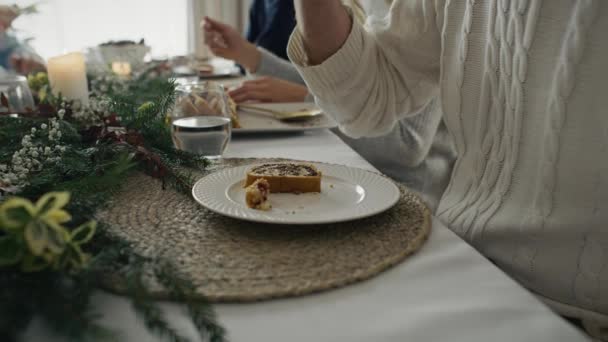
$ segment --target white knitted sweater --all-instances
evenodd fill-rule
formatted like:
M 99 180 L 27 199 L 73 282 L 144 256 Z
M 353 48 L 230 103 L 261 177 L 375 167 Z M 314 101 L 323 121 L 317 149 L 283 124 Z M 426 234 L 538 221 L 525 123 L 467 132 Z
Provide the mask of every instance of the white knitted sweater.
M 344 131 L 353 136 L 380 134 L 389 131 L 399 119 L 422 108 L 436 95 L 441 96 L 445 122 L 455 141 L 458 157 L 449 186 L 441 200 L 437 214 L 449 227 L 563 314 L 585 318 L 586 322 L 608 326 L 608 167 L 608 37 L 608 0 L 396 0 L 385 22 L 368 31 L 355 23 L 344 46 L 320 66 L 308 66 L 302 39 L 297 30 L 292 37 L 288 51 L 320 105 L 335 116 Z
M 406 185 L 421 196 L 434 213 L 436 209 L 440 198 L 447 186 L 456 155 L 451 138 L 442 120 L 441 108 L 437 101 L 433 101 L 419 113 L 402 119 L 390 133 L 379 137 L 354 139 L 344 135 L 339 130 L 333 130 L 340 138 L 381 172 Z M 258 76 L 270 76 L 301 84 L 305 83 L 295 67 L 291 63 L 258 46 L 261 55 L 261 59 L 256 72 Z M 314 97 L 309 94 L 306 98 L 306 102 L 314 102 Z

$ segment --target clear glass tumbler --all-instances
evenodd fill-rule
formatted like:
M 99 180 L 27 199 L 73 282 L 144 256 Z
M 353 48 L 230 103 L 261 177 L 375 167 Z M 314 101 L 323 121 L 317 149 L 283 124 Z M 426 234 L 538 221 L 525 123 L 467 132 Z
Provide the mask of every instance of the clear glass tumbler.
M 177 119 L 172 122 L 172 135 L 173 141 L 177 149 L 200 155 L 210 159 L 216 159 L 221 158 L 231 138 L 231 122 L 229 118 L 214 116 L 197 116 Z
M 211 159 L 220 158 L 225 150 L 231 138 L 232 128 L 231 121 L 234 109 L 223 86 L 214 82 L 193 82 L 177 86 L 177 97 L 175 106 L 170 114 L 173 142 L 178 149 L 204 156 Z

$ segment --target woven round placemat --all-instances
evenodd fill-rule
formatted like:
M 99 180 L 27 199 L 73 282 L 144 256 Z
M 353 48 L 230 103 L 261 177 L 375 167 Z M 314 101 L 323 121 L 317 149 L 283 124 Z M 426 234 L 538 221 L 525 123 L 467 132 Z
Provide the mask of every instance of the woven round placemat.
M 402 195 L 397 205 L 386 212 L 366 219 L 330 225 L 300 226 L 268 225 L 236 220 L 213 213 L 198 205 L 191 197 L 169 189 L 163 190 L 158 181 L 140 173 L 130 179 L 122 190 L 116 195 L 108 209 L 98 213 L 98 219 L 109 224 L 111 232 L 130 242 L 135 250 L 145 256 L 168 258 L 196 287 L 196 295 L 213 302 L 243 302 L 302 295 L 343 286 L 369 278 L 403 260 L 422 246 L 431 230 L 431 214 L 420 198 L 401 186 Z M 201 176 L 224 168 L 264 162 L 285 161 L 277 159 L 226 159 L 203 172 Z M 123 292 L 119 274 L 107 278 L 104 284 L 110 291 Z M 167 298 L 167 294 L 160 284 L 151 288 L 156 298 Z

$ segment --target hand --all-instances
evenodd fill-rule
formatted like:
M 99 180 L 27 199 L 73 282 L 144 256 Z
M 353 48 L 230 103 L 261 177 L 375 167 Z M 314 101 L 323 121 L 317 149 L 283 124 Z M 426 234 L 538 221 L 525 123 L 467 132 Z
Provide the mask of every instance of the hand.
M 11 25 L 15 18 L 17 18 L 19 14 L 15 7 L 11 6 L 4 5 L 0 5 L 0 33 L 2 33 L 8 29 Z
M 232 60 L 242 65 L 248 70 L 253 73 L 256 71 L 260 62 L 261 56 L 255 45 L 249 42 L 237 31 L 233 27 L 207 17 L 204 20 L 200 25 L 204 33 L 205 43 L 216 56 Z
M 16 53 L 10 56 L 10 63 L 12 70 L 20 74 L 24 75 L 28 75 L 28 74 L 46 70 L 45 65 L 35 56 L 21 55 Z
M 304 102 L 308 94 L 308 90 L 306 86 L 279 79 L 267 77 L 262 77 L 254 80 L 246 81 L 238 88 L 229 92 L 229 94 L 235 102 L 240 103 L 248 101 L 273 102 Z

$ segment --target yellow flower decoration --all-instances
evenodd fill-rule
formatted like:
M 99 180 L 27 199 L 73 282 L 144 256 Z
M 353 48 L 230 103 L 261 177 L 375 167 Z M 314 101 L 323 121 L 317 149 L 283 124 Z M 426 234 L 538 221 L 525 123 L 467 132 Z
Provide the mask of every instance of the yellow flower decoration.
M 0 235 L 0 266 L 11 266 L 20 263 L 24 271 L 37 271 L 50 266 L 56 269 L 77 269 L 83 267 L 88 262 L 89 256 L 82 252 L 81 245 L 91 240 L 96 228 L 96 223 L 92 221 L 85 224 L 71 232 L 62 225 L 72 220 L 70 214 L 63 209 L 69 202 L 71 196 L 66 192 L 52 192 L 43 196 L 34 204 L 27 199 L 19 198 L 11 198 L 0 206 L 0 232 L 4 231 L 5 235 Z
M 0 222 L 5 230 L 15 230 L 23 227 L 25 221 L 29 220 L 33 215 L 36 207 L 28 200 L 21 198 L 12 198 L 0 206 Z
M 138 109 L 137 111 L 140 112 L 144 112 L 153 108 L 154 107 L 154 103 L 150 101 L 143 103 Z
M 45 195 L 38 200 L 35 208 L 40 220 L 45 222 L 50 225 L 59 225 L 71 221 L 71 216 L 63 208 L 70 202 L 70 194 L 66 192 L 52 192 Z

